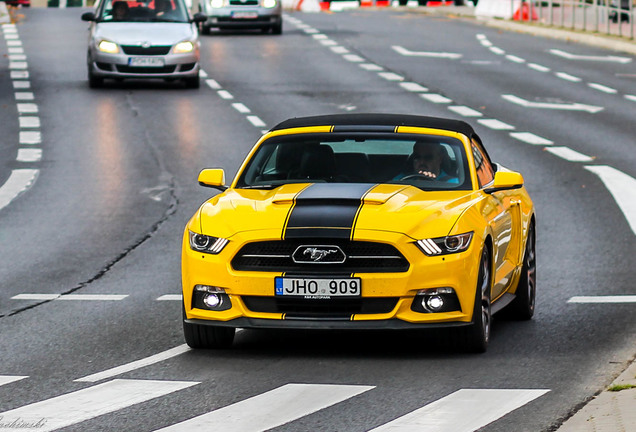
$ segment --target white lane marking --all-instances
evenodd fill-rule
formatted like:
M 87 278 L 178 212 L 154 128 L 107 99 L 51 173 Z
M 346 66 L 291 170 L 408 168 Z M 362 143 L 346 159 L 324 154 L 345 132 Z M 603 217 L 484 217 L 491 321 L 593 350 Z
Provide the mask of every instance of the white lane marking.
M 19 131 L 19 144 L 28 144 L 30 145 L 39 144 L 42 142 L 41 136 L 41 132 L 37 131 Z
M 222 88 L 218 82 L 213 79 L 206 79 L 205 81 L 208 86 L 209 87 L 214 90 L 217 90 Z
M 549 140 L 529 132 L 510 132 L 510 136 L 516 139 L 532 145 L 551 145 L 554 143 Z
M 9 69 L 17 70 L 26 69 L 28 68 L 28 66 L 27 62 L 10 62 L 9 65 Z
M 582 79 L 578 77 L 562 72 L 559 72 L 555 73 L 555 75 L 560 78 L 571 82 L 578 82 L 582 81 Z
M 534 63 L 529 63 L 528 66 L 530 68 L 537 71 L 542 72 L 549 72 L 551 69 L 542 65 L 541 65 Z
M 593 162 L 594 158 L 578 152 L 567 147 L 563 146 L 557 146 L 555 147 L 547 147 L 546 150 L 551 153 L 561 158 L 571 162 L 582 162 L 586 163 Z
M 16 161 L 21 162 L 37 162 L 41 160 L 42 156 L 42 149 L 18 149 L 17 158 L 16 156 Z
M 386 80 L 391 81 L 400 81 L 404 80 L 404 77 L 392 72 L 381 72 L 377 74 Z
M 608 94 L 616 94 L 617 90 L 613 88 L 608 87 L 601 84 L 595 83 L 588 83 L 588 86 L 593 89 L 601 91 Z
M 191 349 L 185 344 L 173 348 L 145 358 L 138 360 L 119 366 L 74 380 L 77 382 L 95 382 L 109 378 L 154 364 L 177 356 L 189 351 Z
M 625 95 L 624 97 L 629 100 L 636 102 L 636 95 Z
M 18 103 L 17 106 L 18 112 L 21 114 L 25 114 L 36 113 L 38 112 L 38 108 L 37 104 L 33 103 Z
M 492 46 L 490 46 L 489 49 L 492 52 L 497 55 L 504 55 L 505 53 L 506 52 L 502 49 L 498 47 Z
M 636 295 L 616 295 L 612 296 L 575 296 L 569 299 L 567 303 L 597 304 L 610 303 L 636 303 Z
M 75 301 L 119 301 L 125 299 L 129 295 L 99 294 L 50 294 L 28 293 L 24 293 L 11 297 L 11 299 L 18 300 L 52 300 Z
M 413 82 L 403 82 L 399 83 L 400 86 L 401 87 L 407 91 L 412 92 L 427 92 L 428 88 L 424 87 L 421 85 L 417 83 Z
M 409 50 L 401 46 L 397 46 L 393 45 L 392 49 L 403 56 L 422 57 L 442 58 L 457 59 L 462 57 L 462 54 L 457 53 L 443 52 L 435 52 L 413 51 Z
M 603 165 L 599 166 L 588 165 L 584 168 L 599 176 L 599 177 L 615 200 L 623 213 L 634 234 L 636 235 L 636 179 L 612 167 Z
M 492 47 L 493 45 L 493 43 L 486 39 L 480 41 L 481 45 L 483 45 L 485 47 Z
M 252 115 L 248 115 L 250 116 L 246 116 L 247 120 L 254 126 L 257 127 L 265 127 L 266 125 L 258 116 Z
M 487 425 L 520 407 L 549 392 L 549 390 L 530 389 L 526 390 L 506 389 L 499 390 L 491 389 L 462 389 L 395 420 L 372 430 L 371 432 L 398 431 L 454 432 L 472 432 Z
M 428 93 L 426 94 L 421 94 L 420 97 L 429 101 L 430 102 L 440 104 L 445 104 L 453 102 L 452 99 L 450 99 L 444 96 L 439 94 Z
M 502 98 L 512 103 L 530 108 L 551 109 L 563 110 L 584 111 L 591 113 L 596 113 L 603 110 L 605 108 L 601 107 L 577 103 L 559 103 L 537 102 L 528 101 L 514 95 L 502 95 Z
M 205 71 L 201 69 L 199 72 L 200 77 L 203 78 L 207 78 L 208 76 L 207 72 L 205 72 Z
M 174 425 L 161 429 L 162 432 L 194 432 L 213 431 L 236 432 L 257 432 L 269 430 L 351 398 L 374 388 L 370 386 L 350 385 L 298 384 L 288 384 L 278 388 L 242 401 Z
M 378 65 L 370 63 L 366 63 L 364 64 L 360 64 L 359 66 L 364 69 L 370 71 L 380 71 L 384 70 L 384 68 Z
M 27 56 L 24 54 L 10 54 L 9 53 L 8 58 L 10 61 L 25 61 L 27 60 Z
M 326 39 L 324 40 L 320 40 L 320 43 L 325 46 L 333 46 L 338 45 L 338 42 L 335 41 L 330 39 Z
M 16 89 L 27 89 L 31 87 L 30 81 L 26 81 L 22 80 L 23 81 L 15 80 L 11 83 L 13 83 L 13 87 Z
M 18 39 L 20 37 L 16 34 L 12 33 L 8 33 L 4 35 L 4 36 L 6 40 Z
M 11 47 L 9 48 L 8 49 L 8 53 L 13 54 L 24 54 L 24 49 L 21 47 Z
M 229 100 L 234 99 L 234 97 L 231 93 L 226 90 L 218 90 L 217 93 L 222 99 Z
M 332 51 L 337 54 L 346 54 L 350 52 L 348 49 L 342 46 L 334 46 L 330 48 L 331 50 Z
M 34 93 L 32 92 L 16 92 L 15 95 L 16 100 L 34 100 Z
M 41 124 L 40 123 L 40 118 L 36 116 L 20 116 L 19 118 L 19 122 L 20 128 L 39 128 Z
M 22 42 L 19 40 L 10 40 L 6 41 L 7 46 L 22 46 Z
M 478 119 L 477 122 L 491 129 L 496 130 L 510 130 L 515 129 L 515 127 L 506 123 L 500 121 L 496 119 Z
M 465 117 L 480 117 L 484 114 L 471 108 L 466 106 L 449 106 L 448 109 L 456 113 Z
M 323 40 L 328 39 L 328 36 L 324 34 L 314 34 L 312 37 L 317 40 Z
M 156 300 L 159 301 L 181 301 L 182 299 L 182 295 L 180 294 L 166 294 L 168 295 L 163 295 L 157 298 Z
M 511 55 L 506 55 L 506 58 L 511 61 L 517 63 L 525 63 L 526 60 L 517 56 Z
M 29 77 L 29 72 L 25 70 L 26 71 L 19 70 L 15 70 L 10 72 L 10 78 L 13 79 L 28 79 Z
M 244 114 L 249 113 L 252 111 L 246 106 L 242 103 L 233 103 L 232 106 L 239 112 Z
M 365 61 L 365 59 L 358 55 L 354 54 L 347 54 L 342 57 L 346 60 L 352 62 L 360 63 Z
M 0 414 L 3 424 L 10 424 L 17 421 L 33 424 L 32 430 L 42 431 L 51 431 L 87 420 L 187 388 L 200 383 L 196 382 L 169 381 L 130 380 L 115 380 L 108 382 L 8 411 Z M 10 428 L 2 428 L 1 430 L 15 430 Z
M 35 169 L 15 169 L 11 174 L 5 183 L 0 188 L 0 209 L 5 207 L 18 196 L 32 186 L 36 180 L 39 170 Z
M 23 379 L 28 378 L 28 376 L 16 376 L 0 375 L 0 386 L 12 383 Z
M 573 60 L 594 61 L 614 62 L 623 63 L 628 63 L 632 61 L 632 59 L 628 57 L 610 56 L 598 56 L 578 55 L 569 53 L 561 50 L 555 49 L 550 49 L 549 52 L 555 55 L 565 58 Z
M 316 34 L 320 32 L 316 29 L 312 28 L 305 28 L 303 31 L 308 34 Z

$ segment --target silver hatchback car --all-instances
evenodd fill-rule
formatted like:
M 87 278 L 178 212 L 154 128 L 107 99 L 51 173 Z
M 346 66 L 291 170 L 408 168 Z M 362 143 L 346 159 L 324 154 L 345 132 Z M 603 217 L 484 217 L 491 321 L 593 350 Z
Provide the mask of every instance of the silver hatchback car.
M 264 32 L 270 31 L 276 35 L 282 34 L 282 0 L 194 0 L 195 8 L 198 6 L 198 11 L 208 16 L 207 20 L 201 23 L 201 32 L 204 34 L 209 34 L 211 28 L 226 29 L 260 29 Z
M 191 16 L 183 0 L 99 0 L 95 8 L 95 12 L 87 12 L 82 15 L 82 20 L 90 22 L 87 61 L 89 86 L 93 88 L 101 86 L 105 78 L 118 79 L 141 78 L 182 79 L 189 88 L 199 88 L 199 75 L 200 43 L 198 37 L 198 23 L 205 21 L 207 17 L 201 13 Z

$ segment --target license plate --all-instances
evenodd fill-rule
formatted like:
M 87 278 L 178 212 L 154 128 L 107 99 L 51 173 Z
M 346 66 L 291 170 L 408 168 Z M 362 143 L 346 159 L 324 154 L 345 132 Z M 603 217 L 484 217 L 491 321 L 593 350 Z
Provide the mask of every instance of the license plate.
M 252 11 L 235 11 L 232 13 L 232 17 L 238 19 L 253 19 L 258 18 L 258 12 Z
M 164 67 L 164 59 L 159 57 L 131 57 L 128 61 L 128 66 L 149 67 Z
M 282 277 L 275 277 L 275 296 L 286 296 L 301 297 L 309 299 L 329 299 L 333 297 L 359 297 L 361 293 L 361 284 L 359 278 L 304 278 Z

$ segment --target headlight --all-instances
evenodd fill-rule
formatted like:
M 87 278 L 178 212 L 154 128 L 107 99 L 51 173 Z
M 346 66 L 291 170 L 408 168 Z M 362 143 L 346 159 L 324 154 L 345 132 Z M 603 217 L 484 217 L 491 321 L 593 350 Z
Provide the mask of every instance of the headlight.
M 182 41 L 184 42 L 177 43 L 174 47 L 173 52 L 176 53 L 188 53 L 193 51 L 194 49 L 194 45 L 192 42 L 188 41 Z
M 189 241 L 191 249 L 196 251 L 205 253 L 216 254 L 220 253 L 225 246 L 228 242 L 228 240 L 223 238 L 218 238 L 196 233 L 189 231 Z
M 469 232 L 467 233 L 451 236 L 420 240 L 416 242 L 417 246 L 428 256 L 433 256 L 449 254 L 465 251 L 469 246 L 472 240 L 473 232 Z
M 262 6 L 265 8 L 272 8 L 276 6 L 277 2 L 276 0 L 263 0 L 262 2 Z
M 119 47 L 116 43 L 110 41 L 104 40 L 103 40 L 98 43 L 98 47 L 99 51 L 112 54 L 116 54 L 120 52 Z
M 221 8 L 225 6 L 225 0 L 210 0 L 210 6 L 213 8 Z

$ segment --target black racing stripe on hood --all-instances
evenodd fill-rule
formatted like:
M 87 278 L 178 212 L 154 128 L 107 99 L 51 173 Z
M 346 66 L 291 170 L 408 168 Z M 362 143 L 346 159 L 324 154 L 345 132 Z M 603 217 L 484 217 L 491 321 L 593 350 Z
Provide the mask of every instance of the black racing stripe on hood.
M 327 237 L 349 239 L 364 196 L 374 185 L 364 184 L 341 184 L 319 183 L 310 186 L 302 191 L 295 199 L 295 203 L 288 220 L 284 234 L 285 239 L 306 237 L 323 238 Z

